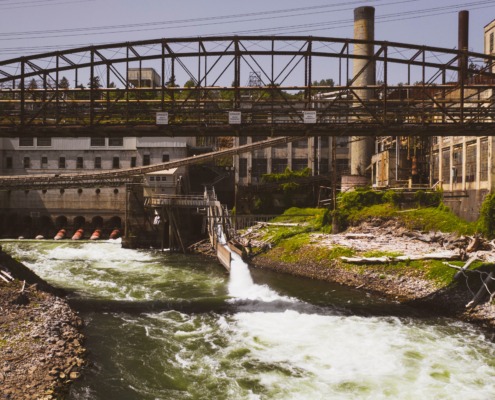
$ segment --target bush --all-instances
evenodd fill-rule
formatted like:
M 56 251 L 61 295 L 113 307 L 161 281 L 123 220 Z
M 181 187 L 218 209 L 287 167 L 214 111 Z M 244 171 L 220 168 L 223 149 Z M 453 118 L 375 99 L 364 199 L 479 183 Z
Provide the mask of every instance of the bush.
M 480 232 L 485 236 L 490 239 L 495 237 L 495 194 L 494 193 L 487 195 L 481 207 L 480 214 L 477 227 Z

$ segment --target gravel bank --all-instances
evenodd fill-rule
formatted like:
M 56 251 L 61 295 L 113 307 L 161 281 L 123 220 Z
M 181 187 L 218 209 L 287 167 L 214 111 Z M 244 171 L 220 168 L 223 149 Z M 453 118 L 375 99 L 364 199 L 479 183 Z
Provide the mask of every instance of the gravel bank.
M 0 391 L 3 399 L 56 399 L 63 398 L 73 380 L 78 379 L 85 364 L 86 351 L 83 345 L 84 338 L 81 332 L 83 322 L 63 298 L 59 297 L 59 293 L 22 265 L 4 253 L 0 253 L 0 270 L 5 271 L 16 279 L 8 283 L 1 279 L 0 284 Z

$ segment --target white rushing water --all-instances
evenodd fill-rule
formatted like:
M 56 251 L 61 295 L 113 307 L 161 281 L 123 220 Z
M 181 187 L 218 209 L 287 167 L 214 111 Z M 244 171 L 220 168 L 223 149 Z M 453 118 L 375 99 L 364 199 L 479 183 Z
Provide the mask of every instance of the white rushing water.
M 486 344 L 486 353 L 472 347 L 473 341 L 485 346 L 485 340 L 479 333 L 469 330 L 462 332 L 426 324 L 402 320 L 398 318 L 352 317 L 306 314 L 291 310 L 273 313 L 262 312 L 240 313 L 235 314 L 236 323 L 232 339 L 241 348 L 249 349 L 249 357 L 259 363 L 278 367 L 259 373 L 258 379 L 263 386 L 271 388 L 269 398 L 292 399 L 461 399 L 495 399 L 495 350 L 493 345 Z M 254 284 L 247 265 L 234 253 L 228 292 L 236 298 L 265 301 L 281 300 L 297 301 L 278 295 L 268 287 Z
M 132 315 L 114 312 L 89 315 L 87 332 L 95 348 L 91 349 L 97 366 L 94 378 L 75 390 L 70 399 L 251 399 L 312 400 L 319 399 L 490 400 L 495 398 L 495 346 L 472 326 L 441 318 L 420 320 L 412 318 L 340 315 L 329 309 L 313 306 L 297 298 L 278 293 L 268 286 L 254 283 L 248 268 L 234 253 L 230 277 L 226 277 L 221 268 L 200 262 L 184 265 L 186 259 L 144 251 L 126 250 L 111 244 L 99 244 L 13 246 L 14 255 L 22 260 L 40 275 L 60 286 L 74 288 L 82 297 L 138 301 L 152 299 L 207 299 L 228 295 L 233 312 L 224 313 L 209 312 L 159 311 Z

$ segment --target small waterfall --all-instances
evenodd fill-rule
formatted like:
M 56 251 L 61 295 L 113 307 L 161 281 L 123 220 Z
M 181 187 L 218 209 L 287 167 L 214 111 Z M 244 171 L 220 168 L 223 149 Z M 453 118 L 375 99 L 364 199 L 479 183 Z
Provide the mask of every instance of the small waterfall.
M 228 287 L 231 296 L 238 300 L 253 300 L 267 302 L 271 302 L 279 300 L 292 301 L 291 299 L 281 296 L 267 286 L 265 285 L 259 285 L 254 283 L 247 264 L 242 259 L 238 254 L 231 252 L 232 260 L 230 274 L 230 279 Z

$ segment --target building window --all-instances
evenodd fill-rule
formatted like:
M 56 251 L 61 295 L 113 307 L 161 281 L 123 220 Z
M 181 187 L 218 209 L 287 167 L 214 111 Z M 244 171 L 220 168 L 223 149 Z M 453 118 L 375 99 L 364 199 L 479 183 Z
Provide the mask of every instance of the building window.
M 123 138 L 121 137 L 119 137 L 114 138 L 109 138 L 109 146 L 114 147 L 124 146 L 123 145 Z
M 453 150 L 453 156 L 452 175 L 452 179 L 453 183 L 462 182 L 462 175 L 463 155 L 462 146 L 458 145 L 460 146 L 455 146 Z
M 450 171 L 451 173 L 450 166 L 450 148 L 444 148 L 446 149 L 442 149 L 442 175 L 441 179 L 445 184 L 449 184 L 450 182 Z
M 76 168 L 78 169 L 82 169 L 83 167 L 83 157 L 77 157 L 76 162 Z
M 492 31 L 490 34 L 490 44 L 489 53 L 492 54 L 494 50 L 494 34 Z
M 439 180 L 439 152 L 434 152 L 432 156 L 432 164 L 431 166 L 432 170 L 432 174 L 433 184 L 437 183 Z
M 488 151 L 489 153 L 488 139 L 485 138 L 480 141 L 480 166 L 479 177 L 480 181 L 487 181 L 488 179 L 488 155 L 489 157 Z
M 59 169 L 65 169 L 66 167 L 66 161 L 65 157 L 59 157 L 59 166 L 58 164 Z
M 303 140 L 294 141 L 292 145 L 293 148 L 299 148 L 303 149 L 308 147 L 308 140 L 306 139 L 301 139 Z
M 298 158 L 292 160 L 292 170 L 294 171 L 298 171 L 303 170 L 308 167 L 308 162 L 307 158 Z
M 169 154 L 163 154 L 162 157 L 162 162 L 168 162 L 170 161 L 170 157 Z
M 9 157 L 6 157 L 6 168 L 8 169 L 12 169 L 13 167 L 13 160 L 11 156 L 7 156 Z
M 48 164 L 48 158 L 46 156 L 42 156 L 44 157 L 41 157 L 41 168 L 46 168 Z
M 466 151 L 466 161 L 465 182 L 474 182 L 476 178 L 476 158 L 477 146 L 476 142 L 472 142 L 467 144 Z
M 102 168 L 102 164 L 101 157 L 95 157 L 94 162 L 94 168 L 96 169 L 100 169 Z
M 239 137 L 239 146 L 246 145 L 247 143 L 247 137 L 245 136 L 241 136 L 243 137 Z
M 52 138 L 50 137 L 38 137 L 37 140 L 37 146 L 42 147 L 47 147 L 52 146 Z
M 105 138 L 103 137 L 92 137 L 90 140 L 90 146 L 95 147 L 104 147 L 105 145 Z
M 151 165 L 150 164 L 150 156 L 149 154 L 145 154 L 144 156 L 143 154 L 143 166 Z
M 272 158 L 272 168 L 271 172 L 274 173 L 283 173 L 286 169 L 288 165 L 288 161 L 287 158 Z
M 137 159 L 134 155 L 132 158 L 131 156 L 131 162 L 130 167 L 133 168 L 137 166 Z
M 30 146 L 34 146 L 34 138 L 30 137 L 20 137 L 19 140 L 19 146 L 22 147 Z
M 247 176 L 247 158 L 240 158 L 239 161 L 239 178 L 246 178 Z
M 319 174 L 325 174 L 329 172 L 329 159 L 327 158 L 320 158 L 318 167 L 319 169 Z
M 329 144 L 329 137 L 327 136 L 322 136 L 324 137 L 320 137 L 320 144 L 321 148 L 328 148 Z
M 119 157 L 113 157 L 112 168 L 115 169 L 121 168 L 120 167 L 120 161 Z
M 349 161 L 348 159 L 337 159 L 336 162 L 337 175 L 341 176 L 342 175 L 350 174 Z
M 266 159 L 257 158 L 252 160 L 253 165 L 252 168 L 252 177 L 255 178 L 261 178 L 262 176 L 263 175 L 267 173 L 267 159 Z
M 23 167 L 26 169 L 30 168 L 30 157 L 24 157 L 23 160 Z

